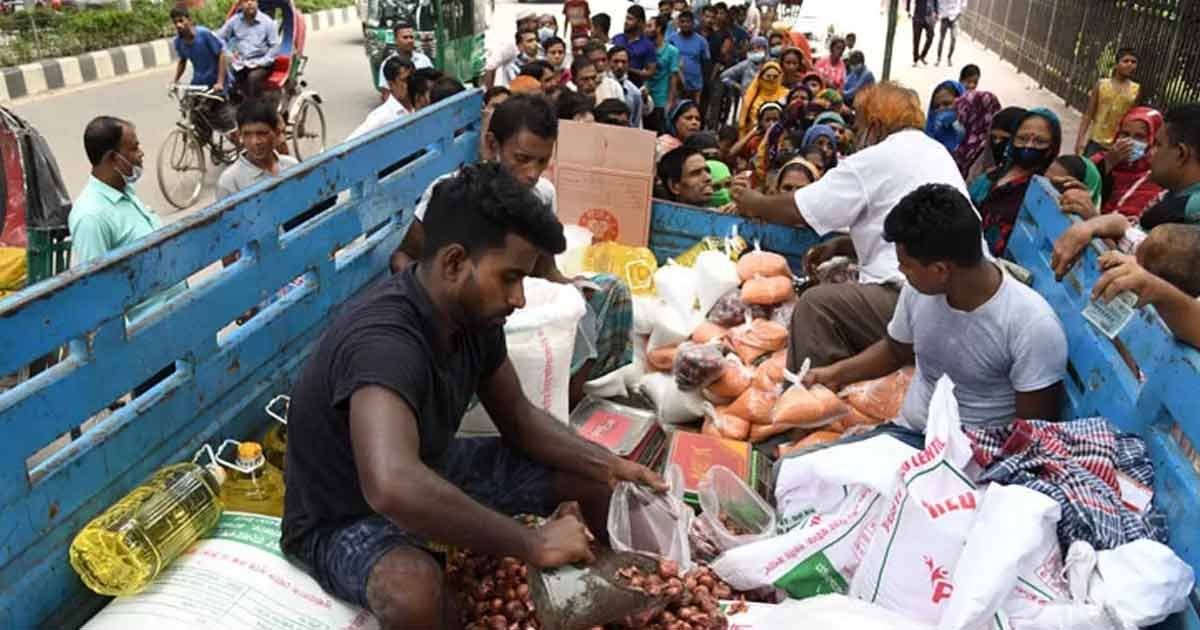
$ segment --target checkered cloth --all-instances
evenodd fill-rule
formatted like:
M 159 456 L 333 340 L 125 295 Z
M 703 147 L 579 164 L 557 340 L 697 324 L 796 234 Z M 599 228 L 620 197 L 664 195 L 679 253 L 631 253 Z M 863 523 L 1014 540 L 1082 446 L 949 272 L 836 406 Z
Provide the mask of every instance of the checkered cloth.
M 1135 435 L 1120 433 L 1105 418 L 1098 417 L 1062 422 L 1018 420 L 1006 428 L 964 429 L 973 442 L 975 461 L 986 470 L 979 481 L 1021 485 L 1050 496 L 1060 505 L 1063 514 L 1056 530 L 1063 550 L 1076 540 L 1085 540 L 1098 550 L 1109 549 L 1142 538 L 1150 538 L 1163 543 L 1167 542 L 1166 518 L 1152 506 L 1144 513 L 1138 513 L 1123 504 L 1117 480 L 1118 471 L 1149 487 L 1153 487 L 1154 470 L 1143 440 Z

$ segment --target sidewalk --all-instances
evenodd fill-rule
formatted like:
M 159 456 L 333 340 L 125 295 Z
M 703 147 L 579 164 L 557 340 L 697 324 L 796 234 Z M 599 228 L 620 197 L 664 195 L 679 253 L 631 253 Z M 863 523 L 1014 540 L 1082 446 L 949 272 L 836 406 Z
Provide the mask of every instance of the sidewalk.
M 1041 88 L 1031 79 L 974 40 L 967 37 L 960 27 L 953 67 L 933 66 L 937 58 L 937 35 L 927 57 L 930 65 L 913 68 L 912 63 L 912 34 L 911 21 L 905 14 L 901 3 L 893 53 L 892 79 L 917 91 L 926 107 L 936 85 L 947 79 L 957 80 L 962 66 L 973 63 L 981 67 L 982 75 L 979 89 L 993 92 L 1004 106 L 1045 107 L 1059 115 L 1063 125 L 1063 153 L 1070 153 L 1081 119 L 1081 112 L 1067 106 L 1063 100 L 1048 90 Z M 855 32 L 858 36 L 857 48 L 864 53 L 868 67 L 878 79 L 882 79 L 884 48 L 887 25 L 887 13 L 880 13 L 880 0 L 842 0 L 839 4 L 844 7 L 842 15 L 854 17 L 835 20 L 840 33 Z M 949 40 L 945 44 L 948 53 Z

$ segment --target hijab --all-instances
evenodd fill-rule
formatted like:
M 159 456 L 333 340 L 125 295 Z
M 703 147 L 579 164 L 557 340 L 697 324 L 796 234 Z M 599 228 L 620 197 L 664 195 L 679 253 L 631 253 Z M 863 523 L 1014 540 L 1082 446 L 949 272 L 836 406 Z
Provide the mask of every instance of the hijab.
M 1118 212 L 1127 216 L 1137 216 L 1154 202 L 1162 193 L 1163 189 L 1150 180 L 1150 159 L 1148 150 L 1139 160 L 1117 164 L 1111 171 L 1112 187 L 1111 192 L 1102 209 L 1103 213 Z M 1122 127 L 1128 121 L 1140 121 L 1147 125 L 1152 142 L 1164 123 L 1163 115 L 1151 107 L 1135 107 L 1129 110 L 1121 122 Z M 1103 159 L 1103 155 L 1096 158 Z
M 764 142 L 760 146 L 760 157 L 757 169 L 760 175 L 765 174 L 770 164 L 774 163 L 779 153 L 779 148 L 783 138 L 793 131 L 803 128 L 805 124 L 804 115 L 807 105 L 803 107 L 796 103 L 785 107 L 780 120 L 769 129 Z M 792 90 L 792 94 L 801 89 L 811 95 L 811 90 L 803 86 L 798 86 Z
M 990 92 L 977 90 L 969 92 L 957 100 L 956 104 L 957 118 L 965 130 L 964 138 L 952 153 L 961 173 L 965 176 L 982 153 L 988 148 L 992 126 L 996 116 L 1001 109 L 998 98 Z
M 724 183 L 732 177 L 731 172 L 728 166 L 723 162 L 715 160 L 707 160 L 706 162 L 711 177 L 714 190 L 709 203 L 709 207 L 721 207 L 726 205 L 732 201 L 731 193 L 729 189 L 716 190 L 716 185 Z
M 811 162 L 803 157 L 795 157 L 786 162 L 779 170 L 775 177 L 774 183 L 774 190 L 778 191 L 783 178 L 792 167 L 798 166 L 806 170 L 811 181 L 815 183 L 822 175 L 822 170 Z
M 824 112 L 815 118 L 814 124 L 819 125 L 826 123 L 836 123 L 844 128 L 846 127 L 846 123 L 843 117 L 836 112 Z
M 756 115 L 762 105 L 770 101 L 781 102 L 786 98 L 788 90 L 782 84 L 783 71 L 781 65 L 775 61 L 767 61 L 760 69 L 756 77 L 746 89 L 741 113 L 739 117 L 739 135 L 744 136 L 752 131 L 757 122 Z M 764 79 L 764 74 L 773 69 L 779 77 L 777 80 L 769 82 Z
M 1035 117 L 1039 117 L 1047 121 L 1051 129 L 1051 142 L 1049 147 L 1045 152 L 1042 162 L 1033 168 L 1035 174 L 1044 174 L 1045 170 L 1050 166 L 1060 153 L 1062 140 L 1062 132 L 1061 123 L 1057 115 L 1049 109 L 1039 107 L 1028 110 L 1013 129 L 1014 137 L 1016 132 L 1025 121 Z M 1014 164 L 1014 144 L 1010 142 L 1008 154 L 1004 170 L 1011 168 Z
M 815 145 L 816 141 L 822 137 L 827 138 L 831 142 L 834 149 L 833 154 L 824 166 L 826 168 L 831 168 L 836 165 L 838 140 L 836 133 L 833 128 L 823 124 L 815 124 L 805 132 L 801 148 L 801 152 L 806 152 Z
M 992 130 L 1003 130 L 1008 132 L 1011 136 L 1015 135 L 1020 123 L 1028 111 L 1024 108 L 1018 107 L 1006 107 L 994 116 L 991 127 Z M 993 160 L 993 166 L 1002 164 L 1007 155 L 1008 147 L 1012 140 L 999 144 L 993 145 L 989 144 L 989 151 Z
M 941 83 L 935 88 L 931 97 L 927 113 L 925 130 L 927 135 L 940 143 L 953 153 L 962 141 L 965 131 L 957 116 L 956 108 L 945 110 L 936 111 L 936 96 L 940 91 L 951 90 L 957 98 L 961 98 L 965 93 L 965 87 L 957 81 L 948 80 Z
M 689 108 L 694 107 L 698 108 L 698 105 L 693 101 L 689 99 L 681 99 L 670 112 L 668 118 L 668 128 L 667 133 L 673 137 L 677 135 L 676 126 L 678 120 Z

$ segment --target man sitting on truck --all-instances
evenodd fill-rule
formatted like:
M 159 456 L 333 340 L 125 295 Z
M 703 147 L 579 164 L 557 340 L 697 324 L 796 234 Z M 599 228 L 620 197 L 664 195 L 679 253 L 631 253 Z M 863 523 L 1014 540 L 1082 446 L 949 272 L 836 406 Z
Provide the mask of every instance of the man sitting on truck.
M 943 374 L 953 379 L 963 425 L 981 427 L 1004 426 L 1017 418 L 1058 420 L 1061 410 L 1062 379 L 1066 373 L 1067 343 L 1063 327 L 1048 303 L 1037 292 L 1010 277 L 985 256 L 980 244 L 981 222 L 969 200 L 955 187 L 943 184 L 927 184 L 906 195 L 887 216 L 883 225 L 883 238 L 894 244 L 905 283 L 885 337 L 856 356 L 808 372 L 806 383 L 822 383 L 835 391 L 848 384 L 882 377 L 915 362 L 917 369 L 903 406 L 900 421 L 912 429 L 924 430 L 934 386 Z
M 416 70 L 435 67 L 428 56 L 416 49 L 414 28 L 410 22 L 400 21 L 393 26 L 394 48 L 390 55 L 386 56 L 380 64 L 377 81 L 377 87 L 380 92 L 381 99 L 386 100 L 391 94 L 386 76 L 383 70 L 385 65 L 390 58 L 403 59 L 409 61 Z
M 384 102 L 369 113 L 363 123 L 352 131 L 346 140 L 352 140 L 371 131 L 382 127 L 412 112 L 405 103 L 409 101 L 408 81 L 415 71 L 414 63 L 397 55 L 389 58 L 383 63 L 381 71 L 386 81 L 388 96 Z
M 665 491 L 663 479 L 645 466 L 624 460 L 583 439 L 526 398 L 506 352 L 503 324 L 509 314 L 525 305 L 522 280 L 533 273 L 539 260 L 565 250 L 564 230 L 545 203 L 497 163 L 468 165 L 436 185 L 425 224 L 426 247 L 418 262 L 374 287 L 344 309 L 327 329 L 294 388 L 289 421 L 288 470 L 281 547 L 333 595 L 371 610 L 384 628 L 443 628 L 456 623 L 449 593 L 445 592 L 435 544 L 467 548 L 486 555 L 517 557 L 539 568 L 591 560 L 592 533 L 604 537 L 612 484 L 627 480 Z M 476 394 L 501 432 L 498 438 L 455 438 L 455 434 L 470 400 Z M 545 526 L 529 530 L 510 516 L 521 513 L 551 515 Z

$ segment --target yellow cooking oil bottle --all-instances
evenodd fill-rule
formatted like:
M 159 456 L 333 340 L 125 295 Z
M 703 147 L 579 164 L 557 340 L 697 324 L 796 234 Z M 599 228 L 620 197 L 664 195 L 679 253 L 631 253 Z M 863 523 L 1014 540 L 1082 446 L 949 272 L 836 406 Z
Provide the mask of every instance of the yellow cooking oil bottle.
M 255 442 L 244 442 L 238 443 L 228 440 L 222 448 L 232 442 L 237 445 L 237 459 L 231 462 L 219 458 L 220 451 L 218 451 L 218 461 L 227 468 L 227 479 L 221 487 L 220 498 L 226 510 L 255 513 L 282 518 L 285 486 L 282 472 L 264 458 L 262 445 Z
M 90 522 L 76 535 L 69 549 L 69 562 L 87 587 L 98 594 L 111 596 L 132 595 L 142 590 L 168 565 L 197 540 L 215 526 L 222 512 L 220 493 L 227 474 L 216 462 L 201 466 L 193 461 L 169 465 L 155 472 L 151 477 Z
M 287 416 L 290 405 L 290 397 L 286 395 L 278 395 L 265 408 L 266 413 L 276 421 L 264 435 L 262 441 L 263 453 L 266 460 L 280 470 L 286 472 L 285 465 L 285 457 L 287 445 Z

